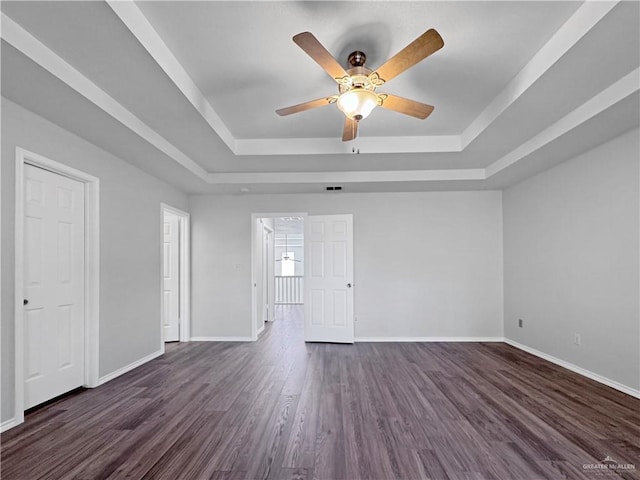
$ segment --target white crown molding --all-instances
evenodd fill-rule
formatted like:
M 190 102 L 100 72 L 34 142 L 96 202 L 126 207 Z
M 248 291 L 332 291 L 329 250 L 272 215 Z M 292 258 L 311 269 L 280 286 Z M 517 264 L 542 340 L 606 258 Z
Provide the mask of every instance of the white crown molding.
M 262 139 L 236 139 L 210 104 L 207 99 L 135 3 L 118 0 L 106 0 L 109 6 L 181 92 L 220 138 L 235 155 L 280 155 L 337 154 L 350 152 L 352 147 L 350 143 L 339 142 L 335 138 L 285 139 L 274 138 Z M 442 136 L 378 137 L 359 137 L 358 146 L 361 152 L 372 153 L 392 153 L 457 152 L 462 151 L 460 135 Z
M 511 105 L 523 94 L 568 51 L 603 18 L 604 18 L 619 1 L 595 1 L 591 0 L 585 2 L 574 13 L 556 32 L 549 40 L 505 87 L 469 126 L 461 134 L 463 150 L 487 128 Z
M 235 155 L 277 155 L 338 154 L 351 153 L 354 142 L 343 142 L 335 138 L 270 138 L 268 139 L 236 139 Z M 357 137 L 357 147 L 361 153 L 417 153 L 458 152 L 462 151 L 460 135 L 444 135 L 440 136 L 408 136 L 386 137 Z
M 2 38 L 135 133 L 201 179 L 213 185 L 232 184 L 349 183 L 383 182 L 482 181 L 507 168 L 636 91 L 640 84 L 638 70 L 631 72 L 537 135 L 485 168 L 395 171 L 210 173 L 190 158 L 7 16 L 2 12 Z M 618 1 L 586 1 L 460 136 L 362 137 L 358 139 L 358 150 L 363 153 L 460 152 L 574 45 L 616 5 Z M 328 153 L 343 154 L 351 152 L 352 144 L 325 138 L 297 139 L 235 139 L 192 80 L 142 13 L 134 3 L 108 0 L 108 4 L 196 109 L 236 155 L 299 155 Z
M 278 183 L 282 184 L 301 183 L 357 183 L 380 182 L 448 181 L 457 180 L 485 180 L 485 169 L 444 169 L 442 170 L 408 170 L 386 171 L 356 171 L 334 172 L 281 172 L 247 173 L 221 173 L 209 174 L 207 181 L 211 184 L 267 184 Z
M 636 69 L 619 80 L 559 120 L 512 151 L 490 165 L 486 169 L 486 177 L 488 178 L 509 167 L 535 151 L 543 147 L 627 97 L 640 89 L 640 69 Z
M 11 19 L 3 12 L 1 18 L 1 37 L 12 46 L 90 101 L 149 143 L 200 178 L 204 179 L 207 173 L 201 166 L 183 153 L 90 80 Z
M 588 1 L 581 5 L 526 65 L 489 104 L 471 124 L 459 135 L 436 136 L 388 137 L 360 137 L 357 142 L 360 153 L 424 153 L 461 152 L 487 128 L 536 81 L 607 14 L 619 1 L 611 1 Z M 347 153 L 352 149 L 351 144 L 338 142 L 333 138 L 289 139 L 236 139 L 179 62 L 134 2 L 124 2 L 116 0 L 106 0 L 111 8 L 157 63 L 235 155 L 283 155 L 334 154 Z
M 231 133 L 192 79 L 185 70 L 138 7 L 133 1 L 108 0 L 106 2 L 129 30 L 134 35 L 155 61 L 163 70 L 209 125 L 225 143 L 231 151 L 235 152 L 235 139 Z

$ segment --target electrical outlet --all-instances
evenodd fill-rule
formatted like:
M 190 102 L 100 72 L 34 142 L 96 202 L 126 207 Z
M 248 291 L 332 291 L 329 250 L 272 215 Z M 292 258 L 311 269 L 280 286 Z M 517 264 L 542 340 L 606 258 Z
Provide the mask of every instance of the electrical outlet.
M 574 336 L 574 343 L 576 346 L 580 346 L 581 344 L 581 336 L 579 333 L 575 333 Z
M 519 328 L 523 328 L 523 319 L 519 318 L 518 321 L 518 326 Z

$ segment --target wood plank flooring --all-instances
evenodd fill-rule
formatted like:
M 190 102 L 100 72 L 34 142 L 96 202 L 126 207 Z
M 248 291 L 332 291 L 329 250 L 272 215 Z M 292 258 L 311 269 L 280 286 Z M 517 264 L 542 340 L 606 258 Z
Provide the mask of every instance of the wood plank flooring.
M 168 345 L 167 354 L 96 389 L 79 392 L 27 414 L 25 423 L 1 435 L 1 479 L 6 480 L 118 479 L 217 480 L 262 479 L 375 479 L 501 480 L 639 478 L 640 468 L 640 401 L 501 343 L 362 343 L 354 345 L 304 344 L 299 306 L 282 308 L 283 317 L 267 327 L 257 343 L 189 343 Z M 620 464 L 635 464 L 636 471 L 591 471 L 582 466 L 599 463 L 608 455 Z

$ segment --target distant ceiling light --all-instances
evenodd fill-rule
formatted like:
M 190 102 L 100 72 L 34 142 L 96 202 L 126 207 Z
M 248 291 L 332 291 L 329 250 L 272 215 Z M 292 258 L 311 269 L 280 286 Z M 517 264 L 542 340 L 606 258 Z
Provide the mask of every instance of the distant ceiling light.
M 244 187 L 240 189 L 240 192 L 245 193 L 249 192 L 249 188 Z

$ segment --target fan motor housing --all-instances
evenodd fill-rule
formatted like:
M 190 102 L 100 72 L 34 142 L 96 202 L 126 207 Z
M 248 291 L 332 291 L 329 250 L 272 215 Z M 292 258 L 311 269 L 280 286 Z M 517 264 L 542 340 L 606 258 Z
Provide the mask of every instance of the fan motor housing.
M 340 83 L 338 86 L 339 93 L 341 94 L 351 90 L 361 88 L 374 92 L 376 87 L 367 79 L 372 72 L 372 70 L 364 66 L 366 59 L 366 55 L 360 51 L 353 51 L 348 57 L 348 63 L 352 66 L 346 70 L 350 78 L 348 83 Z
M 366 61 L 366 56 L 363 52 L 359 51 L 353 51 L 348 57 L 348 63 L 353 67 L 358 67 L 363 66 Z
M 363 88 L 369 90 L 374 91 L 376 87 L 369 82 L 368 78 L 372 71 L 366 67 L 362 66 L 357 66 L 346 70 L 350 77 L 350 84 L 339 84 L 338 87 L 339 93 L 341 94 L 356 88 Z

